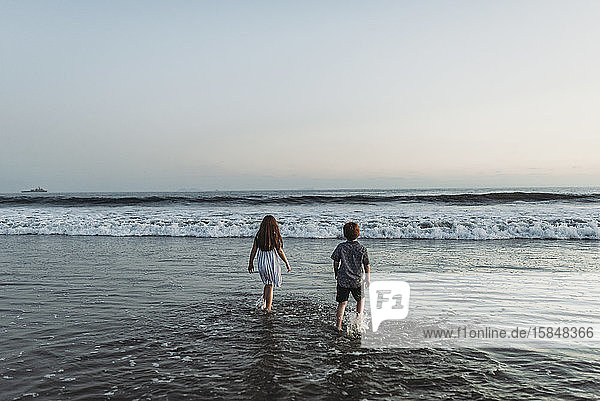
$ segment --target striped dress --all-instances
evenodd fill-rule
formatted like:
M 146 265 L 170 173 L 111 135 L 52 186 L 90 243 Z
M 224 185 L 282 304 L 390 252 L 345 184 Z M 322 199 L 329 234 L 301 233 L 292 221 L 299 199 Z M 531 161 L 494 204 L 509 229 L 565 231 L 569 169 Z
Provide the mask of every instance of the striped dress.
M 265 285 L 269 284 L 277 287 L 281 287 L 281 269 L 276 249 L 268 251 L 264 251 L 259 248 L 258 247 L 256 256 L 259 274 L 262 280 Z

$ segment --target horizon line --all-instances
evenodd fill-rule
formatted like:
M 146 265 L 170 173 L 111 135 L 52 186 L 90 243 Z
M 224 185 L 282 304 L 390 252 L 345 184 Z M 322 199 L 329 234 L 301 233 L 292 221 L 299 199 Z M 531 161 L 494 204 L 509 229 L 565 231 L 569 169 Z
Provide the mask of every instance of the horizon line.
M 408 187 L 404 188 L 400 187 L 392 188 L 361 188 L 357 187 L 351 188 L 333 188 L 329 189 L 305 187 L 307 188 L 283 189 L 213 189 L 183 188 L 175 190 L 132 190 L 128 191 L 122 190 L 93 190 L 79 191 L 67 190 L 40 192 L 24 192 L 20 191 L 14 192 L 0 192 L 0 194 L 23 194 L 43 196 L 44 194 L 83 193 L 185 193 L 218 192 L 299 192 L 303 191 L 326 192 L 361 191 L 431 191 L 447 190 L 449 191 L 456 190 L 498 190 L 545 189 L 600 189 L 600 186 L 590 185 L 565 186 L 489 186 L 435 187 Z

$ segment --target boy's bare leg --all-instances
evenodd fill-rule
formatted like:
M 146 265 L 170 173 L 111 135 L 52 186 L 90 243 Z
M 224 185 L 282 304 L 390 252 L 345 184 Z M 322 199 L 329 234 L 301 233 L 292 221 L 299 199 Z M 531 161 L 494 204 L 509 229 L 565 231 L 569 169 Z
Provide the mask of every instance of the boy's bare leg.
M 347 306 L 347 302 L 340 302 L 339 304 L 338 302 L 337 313 L 337 327 L 338 331 L 342 331 L 342 323 L 345 310 L 346 306 Z
M 357 302 L 357 315 L 361 315 L 363 311 L 364 304 L 365 298 L 361 298 L 361 300 Z
M 361 298 L 361 300 L 357 302 L 356 322 L 358 327 L 360 328 L 362 325 L 362 319 L 363 315 L 362 314 L 364 306 L 365 298 Z
M 266 304 L 266 309 L 267 311 L 271 311 L 273 296 L 273 287 L 274 286 L 266 284 L 264 288 L 264 297 Z

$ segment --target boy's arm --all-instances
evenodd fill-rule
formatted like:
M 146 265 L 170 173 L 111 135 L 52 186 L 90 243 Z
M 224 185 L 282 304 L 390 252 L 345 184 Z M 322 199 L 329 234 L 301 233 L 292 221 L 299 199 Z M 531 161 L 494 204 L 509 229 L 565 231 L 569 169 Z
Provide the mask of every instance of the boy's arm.
M 278 248 L 277 251 L 277 252 L 279 256 L 284 262 L 287 268 L 288 273 L 291 269 L 290 265 L 288 261 L 282 248 Z
M 335 261 L 334 259 L 333 264 L 334 271 L 336 282 L 337 280 L 337 279 L 340 263 L 339 261 Z
M 337 277 L 338 275 L 341 257 L 340 244 L 335 248 L 331 256 L 331 259 L 333 259 L 333 263 L 334 273 L 336 281 L 337 281 Z
M 370 286 L 370 263 L 367 251 L 365 247 L 365 252 L 363 256 L 362 262 L 363 268 L 364 266 L 365 278 L 365 284 L 367 288 Z
M 256 255 L 257 249 L 256 241 L 254 241 L 250 256 L 249 264 L 248 269 L 249 273 L 252 273 L 254 269 L 253 261 Z

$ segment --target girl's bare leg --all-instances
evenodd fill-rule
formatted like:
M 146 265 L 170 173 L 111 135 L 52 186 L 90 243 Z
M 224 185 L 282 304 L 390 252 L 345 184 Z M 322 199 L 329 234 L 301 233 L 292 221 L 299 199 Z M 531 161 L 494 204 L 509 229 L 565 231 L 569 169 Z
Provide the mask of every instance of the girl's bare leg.
M 266 285 L 263 290 L 262 303 L 262 307 L 260 308 L 264 310 L 266 307 Z
M 273 287 L 274 286 L 266 284 L 264 288 L 264 297 L 266 304 L 266 309 L 267 311 L 271 311 L 273 296 Z

